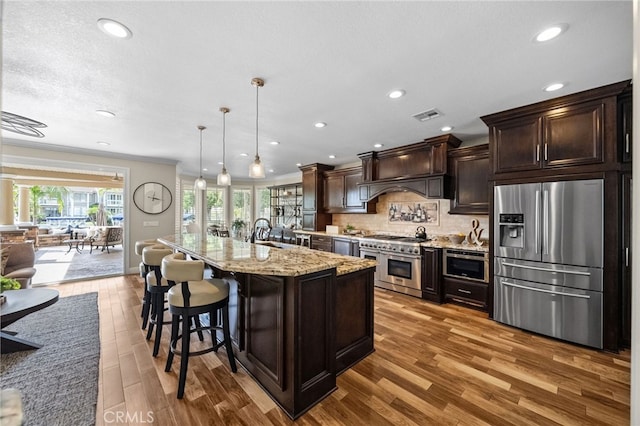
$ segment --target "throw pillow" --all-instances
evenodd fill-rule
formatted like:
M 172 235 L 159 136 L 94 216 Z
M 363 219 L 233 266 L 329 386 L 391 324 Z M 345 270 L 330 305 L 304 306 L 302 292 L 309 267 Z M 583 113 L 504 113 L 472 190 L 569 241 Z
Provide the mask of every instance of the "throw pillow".
M 8 262 L 9 252 L 11 247 L 7 245 L 7 247 L 1 249 L 0 252 L 1 259 L 0 268 L 0 275 L 4 275 L 4 271 L 7 263 Z

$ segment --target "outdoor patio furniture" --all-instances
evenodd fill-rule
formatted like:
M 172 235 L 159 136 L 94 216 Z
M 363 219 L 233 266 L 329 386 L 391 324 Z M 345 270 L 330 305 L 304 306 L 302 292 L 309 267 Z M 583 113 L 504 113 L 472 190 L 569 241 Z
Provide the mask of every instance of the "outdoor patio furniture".
M 105 226 L 103 227 L 94 227 L 90 228 L 86 238 L 85 239 L 85 243 L 90 243 L 90 254 L 92 254 L 93 249 L 102 247 L 102 251 L 106 250 L 109 254 L 109 246 L 114 247 L 115 245 L 122 244 L 123 240 L 123 228 L 118 226 Z

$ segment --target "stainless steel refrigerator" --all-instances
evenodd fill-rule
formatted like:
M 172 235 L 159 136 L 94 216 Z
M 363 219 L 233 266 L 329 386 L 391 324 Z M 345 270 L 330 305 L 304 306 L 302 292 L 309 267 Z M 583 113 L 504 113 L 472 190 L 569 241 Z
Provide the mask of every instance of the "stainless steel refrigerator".
M 593 347 L 602 348 L 603 335 L 602 318 L 603 264 L 603 179 L 534 183 L 511 185 L 498 185 L 494 189 L 494 319 L 500 322 L 542 334 Z

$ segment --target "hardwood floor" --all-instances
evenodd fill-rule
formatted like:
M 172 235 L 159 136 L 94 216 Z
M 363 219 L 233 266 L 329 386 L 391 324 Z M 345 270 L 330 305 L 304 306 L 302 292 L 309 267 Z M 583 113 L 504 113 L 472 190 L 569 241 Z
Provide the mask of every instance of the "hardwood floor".
M 304 425 L 423 425 L 427 424 L 460 425 L 628 424 L 630 413 L 630 351 L 614 354 L 597 351 L 530 334 L 489 320 L 485 314 L 453 305 L 437 305 L 388 291 L 375 289 L 375 353 L 337 378 L 337 390 L 294 423 Z M 184 400 L 176 400 L 178 356 L 170 373 L 164 373 L 169 330 L 165 325 L 160 355 L 155 359 L 151 356 L 153 341 L 147 341 L 141 328 L 140 303 L 143 288 L 140 276 L 127 276 L 58 285 L 61 297 L 93 291 L 99 292 L 101 351 L 97 424 L 214 425 L 284 425 L 293 423 L 240 367 L 237 375 L 230 372 L 224 351 L 191 358 Z

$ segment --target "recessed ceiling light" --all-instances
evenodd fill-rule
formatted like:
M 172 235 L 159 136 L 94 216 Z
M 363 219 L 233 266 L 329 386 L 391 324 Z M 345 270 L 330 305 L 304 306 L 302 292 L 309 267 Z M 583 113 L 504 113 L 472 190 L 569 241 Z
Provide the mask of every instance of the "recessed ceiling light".
M 224 165 L 224 164 L 221 160 L 220 162 L 219 160 L 218 165 Z
M 110 146 L 110 143 L 103 141 L 97 141 L 97 144 L 105 146 Z
M 447 132 L 452 130 L 454 128 L 451 126 L 445 126 L 440 129 L 440 130 L 444 132 Z
M 205 172 L 209 170 L 206 168 L 202 168 L 202 172 L 203 171 Z
M 545 42 L 554 39 L 567 30 L 568 26 L 567 24 L 558 24 L 545 29 L 537 34 L 535 38 L 535 42 Z
M 562 83 L 554 83 L 549 85 L 544 88 L 544 91 L 549 92 L 556 91 L 564 87 L 564 84 Z
M 392 99 L 396 99 L 401 97 L 405 95 L 406 93 L 405 91 L 401 89 L 396 89 L 398 90 L 394 90 L 388 93 L 388 97 Z
M 114 20 L 106 18 L 100 18 L 97 22 L 99 28 L 104 32 L 109 35 L 114 37 L 123 39 L 127 39 L 132 37 L 132 32 L 124 25 Z
M 115 117 L 115 113 L 105 110 L 96 110 L 95 112 L 100 115 L 106 117 L 111 118 Z
M 336 157 L 336 156 L 332 154 L 330 155 L 329 156 L 330 159 L 335 159 Z
M 268 172 L 273 173 L 274 171 L 274 169 L 269 169 Z
M 326 126 L 327 124 L 324 122 L 318 122 L 313 125 L 317 128 L 322 128 Z
M 240 156 L 245 157 L 249 156 L 248 155 L 247 153 L 241 153 Z
M 376 148 L 380 148 L 384 146 L 385 145 L 381 143 L 377 143 L 373 145 Z
M 278 145 L 281 143 L 277 141 L 271 141 L 270 144 L 273 145 Z
M 302 166 L 302 163 L 296 163 L 297 168 L 298 167 Z

